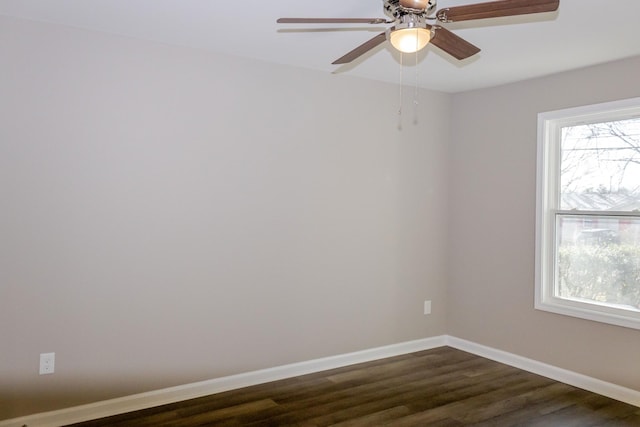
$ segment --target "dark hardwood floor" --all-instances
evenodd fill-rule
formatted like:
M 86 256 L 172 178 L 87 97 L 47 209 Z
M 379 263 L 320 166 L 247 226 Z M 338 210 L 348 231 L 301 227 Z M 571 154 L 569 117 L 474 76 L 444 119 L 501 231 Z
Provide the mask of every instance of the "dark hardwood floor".
M 640 408 L 620 402 L 448 347 L 444 347 L 250 387 L 140 411 L 77 424 L 73 427 L 106 426 L 113 427 L 136 426 L 339 426 L 561 426 L 640 426 Z

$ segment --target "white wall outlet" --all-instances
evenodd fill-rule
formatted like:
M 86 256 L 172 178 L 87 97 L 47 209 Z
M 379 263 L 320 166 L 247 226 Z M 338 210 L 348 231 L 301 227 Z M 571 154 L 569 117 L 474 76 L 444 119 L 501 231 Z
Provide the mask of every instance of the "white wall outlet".
M 41 353 L 40 357 L 39 375 L 49 374 L 53 374 L 55 369 L 55 353 Z
M 426 315 L 431 314 L 431 301 L 429 300 L 425 300 L 424 303 L 424 314 Z

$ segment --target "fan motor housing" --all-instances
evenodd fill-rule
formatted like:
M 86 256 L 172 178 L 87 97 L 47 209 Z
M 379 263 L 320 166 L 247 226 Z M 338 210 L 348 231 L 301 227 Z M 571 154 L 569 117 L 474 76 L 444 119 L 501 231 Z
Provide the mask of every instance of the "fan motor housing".
M 383 0 L 383 10 L 386 15 L 395 19 L 398 19 L 404 15 L 411 14 L 418 14 L 426 16 L 430 15 L 435 9 L 437 4 L 437 0 L 428 0 L 426 9 L 424 11 L 410 8 L 404 7 L 400 4 L 400 0 Z

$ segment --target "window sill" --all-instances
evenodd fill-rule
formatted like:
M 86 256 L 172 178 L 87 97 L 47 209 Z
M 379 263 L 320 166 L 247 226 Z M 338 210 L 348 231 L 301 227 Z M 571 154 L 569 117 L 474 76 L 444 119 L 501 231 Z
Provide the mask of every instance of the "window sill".
M 568 300 L 557 298 L 548 298 L 548 301 L 536 300 L 535 309 L 578 318 L 619 326 L 635 329 L 640 329 L 640 311 L 619 309 L 613 306 L 602 305 L 598 305 L 591 303 L 585 303 L 575 300 Z

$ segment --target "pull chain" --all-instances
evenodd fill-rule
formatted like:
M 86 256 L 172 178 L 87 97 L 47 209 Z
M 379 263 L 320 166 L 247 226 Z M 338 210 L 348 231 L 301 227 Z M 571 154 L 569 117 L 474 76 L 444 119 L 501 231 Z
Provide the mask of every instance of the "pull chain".
M 414 121 L 413 119 L 414 124 L 418 124 L 418 117 L 419 95 L 419 68 L 418 53 L 416 50 L 415 57 L 415 88 L 413 104 L 414 104 Z
M 418 123 L 418 111 L 420 102 L 419 97 L 419 69 L 418 38 L 416 37 L 415 66 L 415 76 L 413 102 L 413 123 L 414 125 Z M 398 129 L 402 130 L 403 95 L 403 79 L 404 57 L 403 53 L 400 51 L 400 62 L 399 85 L 399 97 L 398 120 Z
M 398 129 L 401 130 L 402 128 L 402 118 L 403 96 L 403 54 L 404 53 L 400 52 L 400 62 L 399 85 L 399 97 L 398 120 Z

